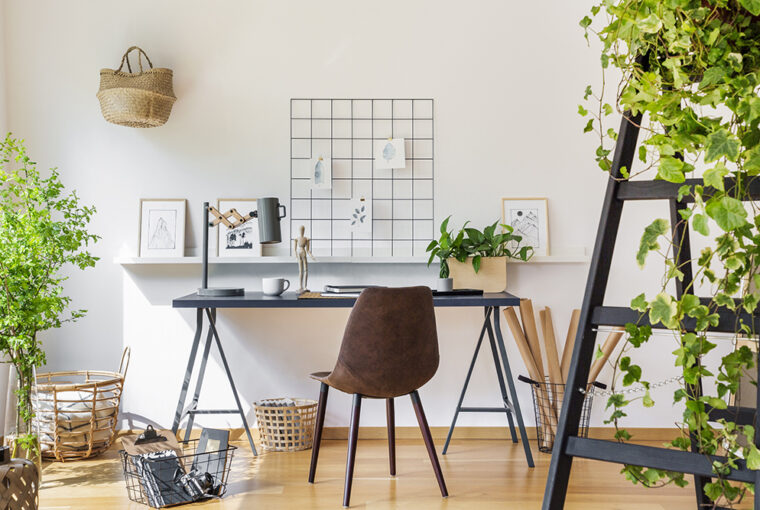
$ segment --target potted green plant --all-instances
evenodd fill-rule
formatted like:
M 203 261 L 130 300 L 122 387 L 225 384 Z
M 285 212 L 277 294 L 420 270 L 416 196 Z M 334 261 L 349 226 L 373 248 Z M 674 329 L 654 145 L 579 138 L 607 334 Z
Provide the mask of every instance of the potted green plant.
M 521 246 L 522 237 L 515 234 L 512 226 L 501 224 L 497 221 L 481 230 L 467 226 L 468 222 L 462 228 L 464 236 L 450 264 L 451 275 L 454 281 L 454 288 L 469 288 L 480 289 L 486 292 L 499 292 L 505 290 L 507 283 L 506 263 L 509 258 L 524 261 L 530 260 L 534 251 L 533 247 L 525 245 Z
M 15 456 L 24 456 L 39 461 L 38 439 L 32 429 L 34 411 L 32 401 L 36 368 L 45 364 L 45 354 L 38 334 L 42 331 L 59 327 L 65 322 L 76 320 L 84 315 L 85 310 L 70 310 L 71 298 L 63 294 L 63 283 L 67 278 L 61 271 L 66 265 L 83 269 L 94 266 L 97 259 L 86 250 L 88 246 L 99 238 L 88 232 L 86 227 L 95 211 L 94 207 L 83 206 L 75 192 L 66 193 L 56 170 L 52 169 L 48 177 L 43 177 L 28 156 L 22 140 L 15 139 L 9 133 L 0 144 L 0 311 L 0 356 L 12 365 L 16 378 L 16 423 L 10 439 Z
M 661 346 L 672 354 L 677 380 L 673 400 L 683 414 L 676 424 L 681 433 L 669 444 L 674 448 L 712 455 L 712 477 L 702 488 L 707 500 L 729 506 L 747 492 L 760 489 L 752 484 L 732 484 L 725 476 L 742 456 L 750 470 L 760 470 L 760 451 L 755 444 L 756 425 L 710 416 L 714 409 L 725 409 L 748 374 L 756 373 L 757 356 L 746 345 L 706 361 L 703 357 L 718 345 L 711 341 L 728 341 L 710 334 L 722 315 L 735 315 L 734 334 L 757 338 L 754 323 L 760 301 L 760 221 L 757 194 L 753 189 L 760 171 L 760 96 L 760 3 L 756 0 L 708 0 L 653 2 L 648 0 L 615 0 L 598 2 L 580 23 L 586 33 L 599 37 L 603 72 L 612 66 L 620 80 L 606 93 L 603 79 L 599 88 L 586 87 L 584 98 L 592 103 L 578 108 L 586 119 L 584 131 L 595 134 L 601 142 L 594 155 L 602 170 L 610 171 L 612 151 L 620 132 L 605 125 L 606 118 L 616 112 L 630 112 L 629 121 L 641 126 L 636 174 L 651 170 L 658 179 L 678 185 L 677 206 L 670 218 L 656 218 L 644 229 L 636 258 L 641 267 L 652 255 L 664 261 L 663 277 L 656 293 L 636 295 L 629 306 L 640 314 L 640 321 L 627 324 L 628 339 L 614 362 L 613 383 L 607 405 L 618 442 L 630 441 L 632 435 L 622 423 L 634 401 L 644 406 L 637 414 L 655 406 L 645 368 L 635 363 L 635 351 L 653 337 L 651 324 L 667 329 L 676 347 Z M 649 487 L 689 484 L 683 473 L 626 464 L 622 471 L 630 481 Z M 673 229 L 691 230 L 704 248 L 693 260 L 685 249 L 684 236 L 672 239 Z M 633 168 L 622 168 L 622 178 L 630 178 Z
M 450 291 L 453 287 L 453 280 L 450 276 L 449 260 L 456 256 L 460 253 L 460 248 L 464 238 L 464 232 L 460 230 L 456 235 L 451 231 L 448 230 L 448 225 L 451 215 L 440 224 L 440 236 L 438 240 L 434 240 L 427 246 L 426 251 L 430 253 L 429 259 L 427 264 L 429 267 L 436 257 L 439 259 L 439 277 L 436 288 L 440 291 Z

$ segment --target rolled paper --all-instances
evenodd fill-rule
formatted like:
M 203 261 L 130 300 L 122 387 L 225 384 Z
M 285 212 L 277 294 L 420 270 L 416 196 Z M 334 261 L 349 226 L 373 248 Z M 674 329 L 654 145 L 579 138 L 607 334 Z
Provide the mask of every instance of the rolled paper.
M 581 309 L 574 309 L 572 313 L 571 318 L 563 351 L 561 362 L 562 377 L 565 382 L 567 380 L 569 369 L 572 358 L 579 322 Z
M 527 299 L 520 299 L 520 312 L 523 326 L 530 349 L 540 374 L 540 382 L 544 382 L 545 374 L 538 333 L 535 320 L 535 317 L 531 300 Z
M 599 375 L 606 362 L 609 358 L 623 335 L 624 331 L 622 328 L 618 327 L 609 334 L 602 347 L 602 356 L 594 361 L 589 373 L 588 384 L 593 383 Z

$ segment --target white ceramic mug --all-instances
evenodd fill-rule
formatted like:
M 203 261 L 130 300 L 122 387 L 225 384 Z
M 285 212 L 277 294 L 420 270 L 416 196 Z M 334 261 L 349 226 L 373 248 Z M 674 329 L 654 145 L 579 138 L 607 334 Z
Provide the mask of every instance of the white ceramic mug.
M 262 289 L 264 294 L 272 296 L 280 296 L 283 292 L 289 288 L 290 284 L 289 280 L 282 278 L 262 278 Z

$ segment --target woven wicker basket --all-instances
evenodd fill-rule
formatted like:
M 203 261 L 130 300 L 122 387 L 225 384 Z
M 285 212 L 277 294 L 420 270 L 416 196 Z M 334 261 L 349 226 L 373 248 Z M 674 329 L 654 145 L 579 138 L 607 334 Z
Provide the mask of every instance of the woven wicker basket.
M 302 399 L 289 399 L 296 403 L 292 406 L 274 406 L 265 404 L 276 402 L 281 399 L 265 399 L 254 403 L 255 412 L 258 423 L 262 449 L 272 451 L 290 452 L 308 449 L 312 447 L 314 427 L 316 422 L 317 402 L 312 400 Z
M 173 91 L 173 71 L 166 68 L 154 68 L 146 53 L 137 46 L 131 46 L 122 57 L 121 64 L 117 70 L 105 69 L 100 70 L 100 88 L 97 94 L 104 118 L 109 122 L 124 126 L 142 128 L 161 126 L 167 121 L 176 98 Z M 139 73 L 133 73 L 129 59 L 129 53 L 134 50 L 138 50 Z M 142 60 L 143 55 L 151 69 L 144 70 Z M 126 62 L 128 72 L 121 72 Z
M 35 424 L 39 433 L 40 448 L 44 459 L 63 461 L 83 459 L 100 454 L 109 448 L 113 440 L 118 417 L 119 405 L 130 356 L 130 347 L 124 350 L 118 372 L 81 370 L 77 371 L 42 373 L 37 375 L 37 396 L 33 403 L 35 414 Z

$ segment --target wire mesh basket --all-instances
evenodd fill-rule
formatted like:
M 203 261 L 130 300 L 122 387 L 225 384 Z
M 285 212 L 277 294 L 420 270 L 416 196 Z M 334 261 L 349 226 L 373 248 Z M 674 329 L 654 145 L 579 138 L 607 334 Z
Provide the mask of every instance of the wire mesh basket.
M 120 451 L 124 476 L 129 499 L 154 508 L 160 508 L 212 498 L 221 498 L 226 492 L 232 460 L 236 447 L 231 445 L 224 449 L 215 451 L 197 452 L 198 440 L 190 440 L 180 443 L 182 451 L 169 450 L 139 455 L 132 455 L 123 450 Z
M 562 407 L 565 389 L 565 384 L 552 383 L 547 380 L 543 382 L 539 382 L 520 375 L 517 380 L 530 384 L 531 389 L 535 415 L 538 446 L 540 452 L 551 453 L 559 421 L 560 412 Z M 588 432 L 594 391 L 594 387 L 607 388 L 603 384 L 594 382 L 585 394 L 578 431 L 578 437 L 588 437 Z

